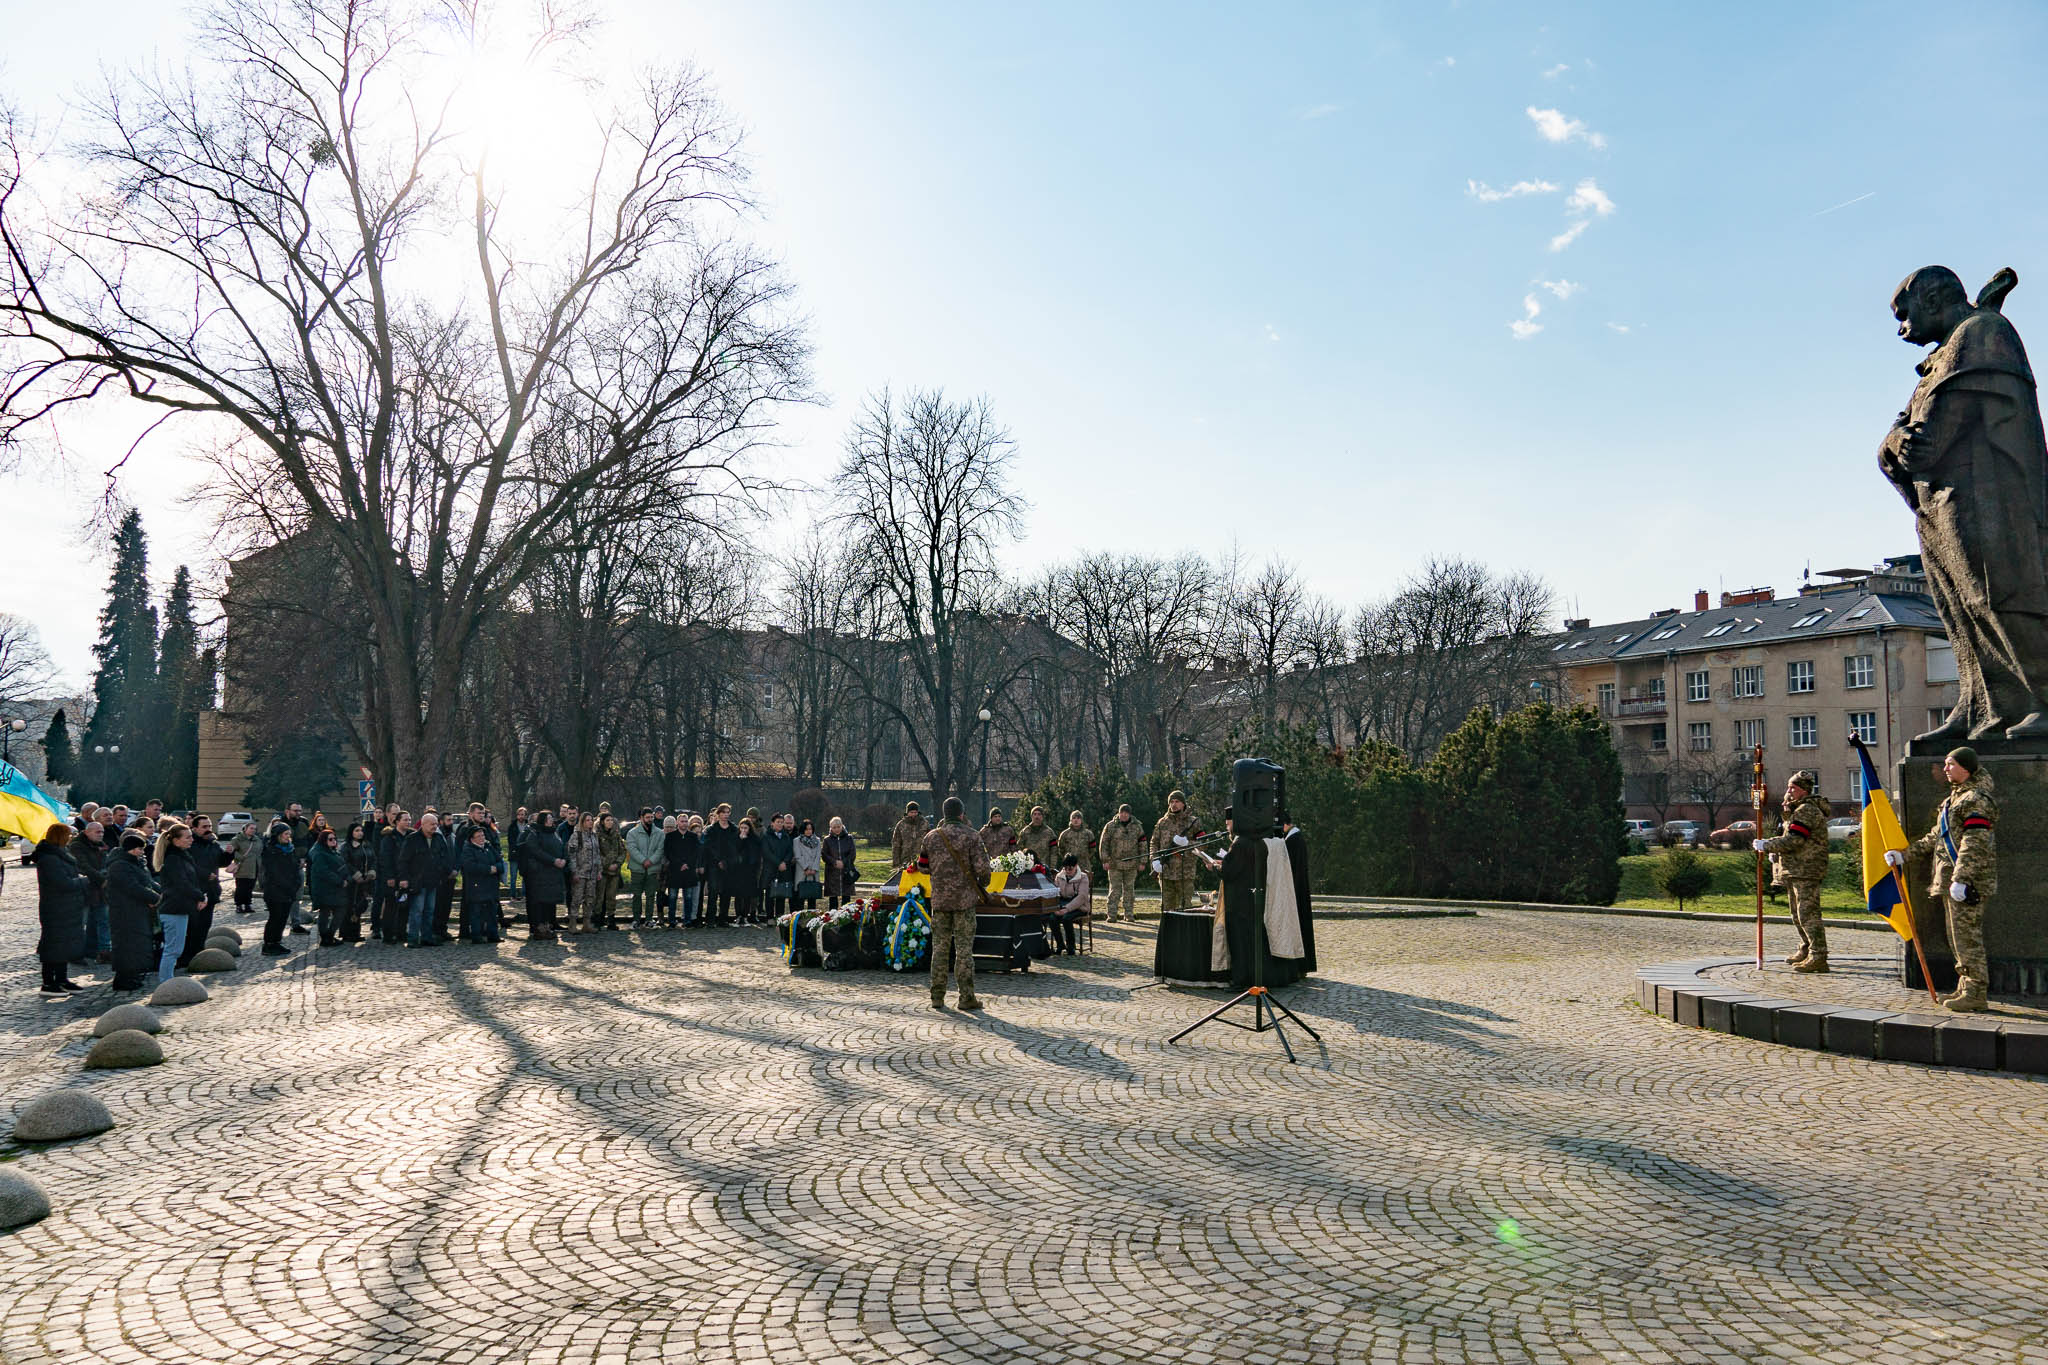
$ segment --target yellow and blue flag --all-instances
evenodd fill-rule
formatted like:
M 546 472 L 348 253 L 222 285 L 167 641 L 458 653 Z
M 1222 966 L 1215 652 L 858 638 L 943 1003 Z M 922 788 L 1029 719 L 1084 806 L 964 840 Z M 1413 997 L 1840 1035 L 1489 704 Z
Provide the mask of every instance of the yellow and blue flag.
M 928 901 L 932 893 L 931 879 L 928 873 L 920 871 L 914 858 L 904 868 L 899 878 L 898 885 L 899 898 L 907 900 L 914 891 L 921 891 Z
M 1869 912 L 1884 916 L 1905 940 L 1914 940 L 1915 930 L 1911 906 L 1904 896 L 1904 881 L 1885 860 L 1886 851 L 1905 851 L 1909 844 L 1866 747 L 1861 741 L 1852 739 L 1861 763 L 1864 791 L 1861 815 L 1861 848 L 1862 874 Z
M 0 834 L 10 834 L 39 842 L 53 823 L 70 823 L 74 813 L 71 807 L 50 797 L 26 778 L 19 770 L 0 761 Z

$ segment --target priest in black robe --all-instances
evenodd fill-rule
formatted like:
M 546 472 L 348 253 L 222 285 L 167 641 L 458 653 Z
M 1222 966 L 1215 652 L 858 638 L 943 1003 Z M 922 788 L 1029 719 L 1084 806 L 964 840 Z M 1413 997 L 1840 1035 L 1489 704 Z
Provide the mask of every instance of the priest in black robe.
M 1309 887 L 1307 839 L 1304 832 L 1292 821 L 1290 813 L 1281 812 L 1280 820 L 1291 866 L 1304 955 L 1300 966 L 1303 975 L 1317 971 L 1317 963 Z
M 1229 950 L 1231 986 L 1239 992 L 1255 984 L 1271 987 L 1288 985 L 1301 977 L 1307 959 L 1283 959 L 1272 956 L 1254 887 L 1269 853 L 1264 840 L 1234 835 L 1234 821 L 1226 817 L 1226 828 L 1233 836 L 1226 852 L 1216 866 L 1222 885 L 1225 932 Z M 1261 964 L 1262 970 L 1255 976 L 1255 964 Z

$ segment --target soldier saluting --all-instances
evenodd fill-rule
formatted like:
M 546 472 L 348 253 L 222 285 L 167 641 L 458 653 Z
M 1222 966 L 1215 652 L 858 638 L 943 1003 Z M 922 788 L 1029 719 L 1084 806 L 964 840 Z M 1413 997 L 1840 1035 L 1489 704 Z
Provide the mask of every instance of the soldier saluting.
M 1189 908 L 1192 903 L 1198 865 L 1188 851 L 1196 824 L 1182 791 L 1174 790 L 1169 794 L 1167 811 L 1156 823 L 1152 834 L 1153 870 L 1161 885 L 1162 912 Z
M 1829 842 L 1827 823 L 1832 807 L 1818 792 L 1819 778 L 1814 770 L 1800 770 L 1791 775 L 1783 799 L 1782 833 L 1774 837 L 1753 840 L 1753 850 L 1777 857 L 1788 889 L 1792 916 L 1801 939 L 1801 947 L 1784 960 L 1800 973 L 1827 973 L 1828 953 L 1821 907 L 1821 889 L 1828 870 Z
M 1996 889 L 1995 828 L 1998 816 L 1991 775 L 1981 772 L 1978 756 L 1972 748 L 1958 747 L 1947 755 L 1942 769 L 1952 788 L 1938 811 L 1933 828 L 1911 846 L 1910 853 L 1933 855 L 1932 893 L 1945 908 L 1948 935 L 1958 968 L 1957 990 L 1939 1000 L 1944 1007 L 1954 1012 L 1982 1012 L 1988 1008 L 1988 966 L 1983 934 L 1984 907 Z M 1886 861 L 1895 867 L 1903 865 L 1906 854 L 1894 850 L 1886 852 Z

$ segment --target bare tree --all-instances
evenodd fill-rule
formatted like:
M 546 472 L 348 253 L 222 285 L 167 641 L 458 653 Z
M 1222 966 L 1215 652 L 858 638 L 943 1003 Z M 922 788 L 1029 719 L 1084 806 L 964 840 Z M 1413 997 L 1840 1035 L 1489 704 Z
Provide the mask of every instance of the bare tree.
M 879 631 L 901 662 L 901 687 L 895 670 L 880 667 L 879 652 L 845 652 L 841 656 L 860 683 L 860 697 L 897 722 L 935 801 L 972 785 L 978 711 L 1016 678 L 1020 663 L 1006 652 L 996 615 L 1004 603 L 995 549 L 1016 535 L 1025 503 L 1008 485 L 1015 444 L 983 400 L 953 404 L 939 391 L 915 391 L 899 402 L 885 390 L 871 397 L 848 435 L 845 457 L 834 483 L 840 522 L 851 533 L 852 549 L 884 611 Z
M 804 351 L 774 269 L 720 232 L 712 215 L 742 206 L 736 138 L 695 73 L 662 70 L 609 83 L 620 103 L 594 112 L 582 193 L 569 216 L 515 232 L 499 185 L 463 135 L 440 76 L 481 19 L 479 7 L 417 0 L 219 0 L 202 21 L 198 75 L 139 73 L 111 81 L 96 110 L 97 133 L 75 159 L 89 186 L 75 206 L 42 212 L 18 129 L 0 142 L 0 355 L 0 442 L 97 394 L 119 393 L 170 420 L 228 433 L 219 467 L 244 535 L 258 544 L 309 534 L 331 545 L 367 615 L 372 648 L 364 698 L 367 747 L 391 791 L 435 791 L 456 738 L 467 660 L 487 615 L 559 553 L 582 495 L 606 485 L 640 492 L 647 510 L 699 495 L 750 491 L 743 458 L 780 402 L 802 394 Z
M 1295 569 L 1277 559 L 1227 594 L 1223 600 L 1224 620 L 1232 656 L 1242 666 L 1250 700 L 1266 731 L 1272 729 L 1281 700 L 1283 678 L 1304 658 L 1303 623 L 1309 597 Z
M 784 562 L 779 606 L 782 630 L 780 674 L 788 691 L 792 716 L 794 775 L 800 784 L 811 785 L 823 780 L 829 755 L 847 755 L 854 745 L 849 717 L 858 689 L 853 670 L 846 665 L 847 643 L 856 628 L 860 611 L 858 564 L 830 538 L 814 528 Z
M 0 708 L 19 708 L 22 703 L 43 694 L 54 682 L 55 674 L 49 657 L 42 645 L 36 627 L 24 618 L 10 613 L 0 613 Z

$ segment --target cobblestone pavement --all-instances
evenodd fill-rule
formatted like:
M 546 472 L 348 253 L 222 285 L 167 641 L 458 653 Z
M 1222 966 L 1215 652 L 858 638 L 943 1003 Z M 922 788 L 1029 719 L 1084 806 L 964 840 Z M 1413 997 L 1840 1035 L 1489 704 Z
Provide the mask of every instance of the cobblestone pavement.
M 1873 953 L 1868 950 L 1879 940 L 1876 935 L 1859 935 L 1852 945 L 1858 950 L 1848 955 L 1831 947 L 1828 974 L 1801 974 L 1771 958 L 1761 970 L 1751 964 L 1715 968 L 1703 974 L 1704 979 L 1762 995 L 1859 1008 L 1869 1008 L 1954 1017 L 1930 1001 L 1925 990 L 1908 989 L 1900 983 L 1896 954 L 1891 952 Z M 2048 1022 L 2048 1002 L 2036 998 L 2000 997 L 1993 1000 L 1987 1017 Z M 1901 941 L 1891 936 L 1884 941 L 1887 949 Z
M 57 1084 L 90 1086 L 119 1120 L 112 1133 L 18 1158 L 53 1195 L 53 1217 L 0 1238 L 0 1358 L 8 1362 L 1049 1362 L 2048 1361 L 2048 1084 L 1872 1062 L 1677 1028 L 1632 1003 L 1636 965 L 1741 949 L 1742 930 L 1662 920 L 1488 912 L 1466 919 L 1328 921 L 1319 931 L 1326 975 L 1287 994 L 1326 1040 L 1289 1067 L 1271 1039 L 1220 1028 L 1165 1044 L 1216 997 L 1146 989 L 1152 930 L 1104 932 L 1102 953 L 1022 977 L 984 976 L 985 1015 L 932 1012 L 920 983 L 883 973 L 790 973 L 757 930 L 413 951 L 376 947 L 248 958 L 208 1003 L 173 1013 L 162 1067 L 84 1074 L 78 1060 L 101 993 L 53 1004 L 35 998 L 29 879 L 12 878 L 0 911 L 0 1109 Z

